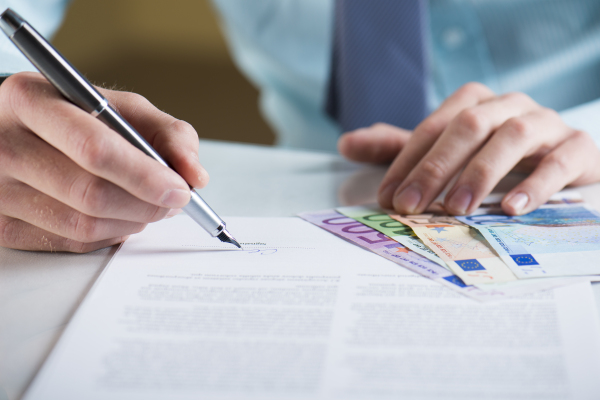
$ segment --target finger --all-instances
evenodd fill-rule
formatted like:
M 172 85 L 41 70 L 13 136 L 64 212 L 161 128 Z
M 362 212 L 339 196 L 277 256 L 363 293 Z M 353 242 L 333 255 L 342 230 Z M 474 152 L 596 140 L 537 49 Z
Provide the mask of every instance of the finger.
M 394 208 L 399 212 L 415 214 L 424 211 L 431 202 L 435 199 L 448 183 L 464 165 L 478 150 L 498 127 L 509 118 L 529 112 L 539 106 L 526 95 L 518 94 L 508 94 L 484 102 L 460 112 L 457 117 L 453 119 L 433 146 L 396 190 L 393 201 Z
M 573 133 L 573 129 L 566 125 L 555 111 L 543 107 L 526 115 L 509 119 L 499 127 L 482 149 L 478 152 L 468 164 L 446 197 L 445 205 L 447 212 L 460 215 L 473 212 L 504 176 L 510 172 L 521 160 L 530 156 L 535 152 L 547 148 L 551 149 L 555 147 L 567 137 Z
M 11 174 L 14 179 L 24 183 L 86 215 L 101 218 L 106 218 L 145 223 L 152 222 L 162 219 L 170 209 L 149 204 L 135 197 L 121 188 L 84 170 L 63 154 L 34 135 L 26 131 L 13 131 L 12 135 L 3 135 L 0 139 L 0 167 Z
M 412 170 L 433 145 L 450 122 L 458 113 L 466 108 L 474 106 L 485 100 L 494 96 L 493 92 L 482 84 L 470 83 L 462 87 L 443 102 L 441 106 L 428 117 L 415 129 L 411 138 L 389 168 L 379 188 L 378 199 L 381 206 L 388 209 L 393 208 L 394 193 Z
M 508 215 L 521 215 L 532 211 L 547 201 L 552 195 L 568 185 L 582 185 L 600 181 L 600 152 L 594 142 L 589 135 L 581 131 L 577 131 L 542 159 L 539 165 L 530 176 L 510 191 L 504 198 L 502 202 L 502 208 Z
M 378 123 L 366 128 L 358 129 L 354 131 L 346 133 L 338 140 L 338 151 L 347 158 L 353 161 L 375 163 L 387 163 L 392 161 L 398 154 L 411 137 L 412 132 L 384 123 Z
M 20 182 L 14 182 L 2 185 L 0 204 L 0 214 L 20 220 L 62 237 L 80 242 L 91 243 L 129 235 L 141 232 L 147 224 L 126 221 L 91 217 L 75 210 L 44 194 Z
M 88 172 L 114 183 L 140 199 L 155 205 L 172 208 L 180 208 L 189 202 L 190 196 L 189 186 L 178 174 L 147 156 L 129 143 L 117 133 L 98 120 L 62 98 L 54 88 L 45 80 L 31 78 L 37 74 L 18 74 L 17 78 L 6 80 L 3 85 L 9 84 L 9 105 L 17 118 L 28 129 L 65 154 Z
M 206 186 L 209 180 L 208 174 L 199 161 L 198 157 L 199 143 L 198 134 L 191 125 L 184 121 L 179 120 L 159 110 L 142 96 L 134 93 L 122 92 L 100 89 L 111 104 L 161 155 L 191 186 L 200 188 Z
M 0 246 L 19 250 L 38 251 L 63 252 L 86 253 L 124 242 L 128 236 L 113 238 L 91 243 L 87 243 L 65 238 L 49 232 L 20 220 L 3 216 L 0 216 Z

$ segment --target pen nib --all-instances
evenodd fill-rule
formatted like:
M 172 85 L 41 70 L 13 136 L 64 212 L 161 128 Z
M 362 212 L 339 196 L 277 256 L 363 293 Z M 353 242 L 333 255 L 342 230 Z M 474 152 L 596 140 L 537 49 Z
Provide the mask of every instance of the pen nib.
M 236 246 L 241 249 L 242 248 L 240 244 L 236 241 L 226 229 L 222 229 L 224 230 L 218 235 L 216 236 L 223 242 L 230 243 Z

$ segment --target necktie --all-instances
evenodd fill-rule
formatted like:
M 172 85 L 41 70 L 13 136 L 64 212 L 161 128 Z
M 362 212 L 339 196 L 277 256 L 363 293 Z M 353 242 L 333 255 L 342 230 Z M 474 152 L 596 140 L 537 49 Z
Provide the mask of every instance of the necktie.
M 425 47 L 426 40 L 427 18 L 426 0 L 336 0 L 335 9 L 335 25 L 332 66 L 326 110 L 347 131 L 371 125 L 377 122 L 384 122 L 407 129 L 413 129 L 426 115 L 426 103 L 427 53 Z

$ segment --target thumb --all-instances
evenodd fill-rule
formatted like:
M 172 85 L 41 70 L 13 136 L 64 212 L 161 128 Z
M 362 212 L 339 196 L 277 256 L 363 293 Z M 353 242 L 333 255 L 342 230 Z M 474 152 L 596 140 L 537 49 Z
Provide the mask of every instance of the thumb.
M 369 127 L 359 129 L 343 134 L 338 141 L 338 151 L 345 157 L 353 161 L 375 163 L 388 163 L 394 160 L 400 151 L 411 137 L 412 131 L 407 130 L 383 123 L 378 123 Z

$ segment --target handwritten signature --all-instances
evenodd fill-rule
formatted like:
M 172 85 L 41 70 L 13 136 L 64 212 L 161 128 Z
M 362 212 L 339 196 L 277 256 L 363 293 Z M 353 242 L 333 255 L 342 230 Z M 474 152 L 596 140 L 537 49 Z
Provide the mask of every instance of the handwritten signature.
M 267 255 L 271 255 L 277 253 L 277 249 L 273 248 L 269 249 L 259 249 L 243 250 L 249 254 L 262 255 L 260 256 Z

